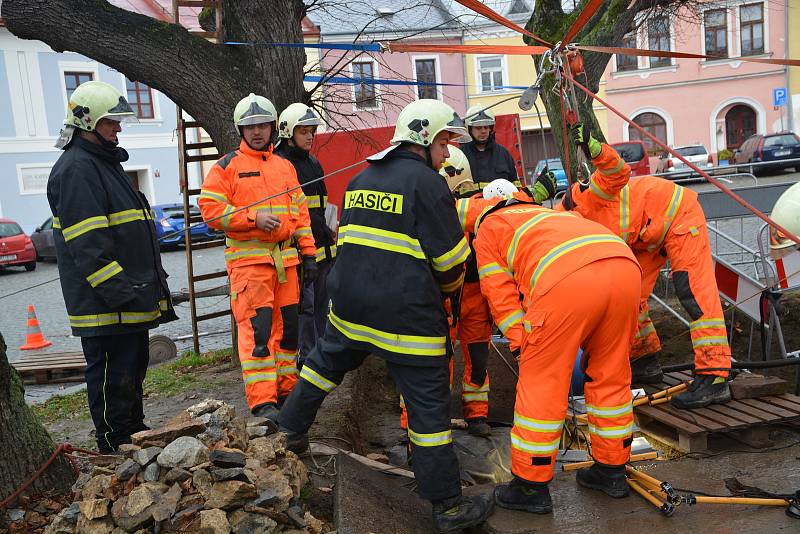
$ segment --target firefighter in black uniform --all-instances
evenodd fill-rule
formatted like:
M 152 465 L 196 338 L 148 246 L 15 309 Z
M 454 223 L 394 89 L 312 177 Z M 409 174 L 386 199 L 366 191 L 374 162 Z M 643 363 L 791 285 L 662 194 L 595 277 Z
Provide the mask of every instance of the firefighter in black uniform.
M 295 103 L 288 106 L 280 115 L 278 123 L 278 135 L 281 140 L 274 152 L 291 162 L 294 167 L 306 198 L 311 221 L 311 228 L 316 245 L 317 274 L 313 281 L 305 281 L 301 290 L 299 324 L 298 369 L 301 368 L 306 358 L 324 332 L 328 308 L 327 278 L 336 254 L 335 236 L 326 223 L 327 189 L 324 181 L 304 185 L 310 181 L 320 178 L 325 174 L 318 160 L 310 154 L 317 127 L 322 124 L 322 120 L 313 109 L 303 103 Z
M 449 190 L 436 171 L 448 156 L 447 141 L 468 138 L 463 121 L 446 103 L 424 99 L 407 105 L 398 116 L 392 147 L 369 158 L 370 166 L 352 179 L 345 194 L 339 231 L 337 260 L 328 280 L 331 307 L 325 333 L 306 361 L 297 384 L 282 409 L 279 419 L 281 429 L 289 435 L 289 448 L 300 453 L 308 447 L 307 433 L 325 396 L 340 384 L 347 372 L 357 368 L 370 353 L 385 358 L 390 373 L 405 400 L 409 416 L 408 435 L 415 451 L 413 466 L 420 496 L 433 502 L 434 526 L 437 532 L 449 532 L 481 523 L 491 513 L 491 500 L 485 496 L 462 498 L 457 457 L 453 451 L 449 414 L 449 357 L 452 351 L 448 339 L 448 324 L 442 298 L 458 291 L 463 281 L 463 264 L 469 252 Z
M 459 146 L 469 161 L 475 186 L 475 192 L 480 191 L 494 179 L 505 178 L 516 186 L 521 187 L 513 158 L 508 150 L 496 142 L 495 135 L 495 117 L 492 111 L 484 108 L 479 103 L 467 110 L 465 121 L 473 141 Z
M 142 386 L 149 360 L 148 330 L 166 322 L 177 319 L 171 304 L 165 273 L 162 268 L 152 212 L 146 198 L 135 189 L 120 164 L 128 159 L 128 153 L 118 146 L 117 133 L 121 131 L 120 122 L 137 120 L 125 98 L 111 85 L 95 80 L 80 85 L 70 97 L 65 126 L 55 147 L 65 150 L 54 166 L 47 185 L 47 196 L 53 216 L 53 224 L 61 286 L 73 335 L 80 337 L 87 365 L 85 373 L 90 411 L 94 422 L 99 450 L 103 453 L 113 452 L 122 444 L 131 442 L 130 435 L 145 429 L 142 401 Z

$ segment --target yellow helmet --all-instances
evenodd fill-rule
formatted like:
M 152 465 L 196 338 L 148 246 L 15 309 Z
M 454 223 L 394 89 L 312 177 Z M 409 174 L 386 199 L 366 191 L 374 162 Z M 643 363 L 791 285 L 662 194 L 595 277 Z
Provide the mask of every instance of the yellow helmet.
M 318 114 L 310 107 L 301 103 L 294 103 L 290 105 L 280 114 L 278 131 L 281 138 L 291 138 L 294 132 L 295 127 L 300 126 L 318 126 L 322 124 L 322 121 Z
M 404 142 L 408 142 L 426 147 L 430 145 L 439 132 L 446 131 L 450 133 L 450 140 L 456 142 L 468 142 L 470 138 L 463 121 L 451 106 L 437 100 L 429 99 L 422 99 L 410 103 L 398 115 L 394 135 L 391 141 L 391 145 L 398 145 Z
M 98 121 L 104 118 L 122 122 L 138 122 L 137 118 L 127 101 L 118 90 L 108 83 L 97 81 L 87 81 L 78 86 L 69 98 L 67 114 L 64 122 L 64 126 L 70 126 L 90 132 L 95 130 Z
M 769 218 L 790 232 L 796 235 L 800 235 L 800 183 L 796 183 L 786 190 L 779 198 L 775 204 Z M 770 227 L 770 249 L 774 252 L 789 248 L 797 244 L 782 233 L 773 227 Z
M 237 128 L 241 126 L 273 122 L 277 120 L 278 115 L 275 107 L 270 100 L 262 96 L 251 93 L 248 96 L 239 101 L 234 110 L 234 122 Z
M 456 192 L 459 188 L 465 184 L 472 184 L 474 183 L 469 162 L 463 152 L 457 147 L 451 145 L 447 147 L 451 156 L 443 163 L 439 172 L 445 179 L 451 192 Z
M 486 109 L 480 104 L 476 104 L 468 109 L 465 116 L 465 122 L 467 127 L 476 126 L 495 126 L 495 115 L 490 109 Z

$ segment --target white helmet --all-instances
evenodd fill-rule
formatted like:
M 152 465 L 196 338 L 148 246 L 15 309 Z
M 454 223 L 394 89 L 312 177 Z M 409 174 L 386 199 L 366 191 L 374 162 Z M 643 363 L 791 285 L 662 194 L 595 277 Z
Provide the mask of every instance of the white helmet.
M 797 235 L 800 233 L 800 183 L 796 183 L 785 191 L 776 202 L 770 215 L 771 219 L 787 230 Z M 774 228 L 770 226 L 770 248 L 774 256 L 777 251 L 791 247 L 797 244 Z
M 506 179 L 495 179 L 485 186 L 483 190 L 483 196 L 485 199 L 504 198 L 509 199 L 518 189 L 513 183 Z

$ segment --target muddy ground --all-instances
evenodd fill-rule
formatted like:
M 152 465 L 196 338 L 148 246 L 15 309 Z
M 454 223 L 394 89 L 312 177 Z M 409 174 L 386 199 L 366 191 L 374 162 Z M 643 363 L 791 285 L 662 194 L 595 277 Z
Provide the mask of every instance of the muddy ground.
M 323 406 L 311 431 L 311 439 L 364 455 L 369 453 L 402 454 L 405 435 L 398 426 L 399 408 L 394 386 L 381 360 L 372 357 L 356 372 L 348 376 L 343 384 L 330 395 Z M 146 423 L 152 427 L 163 424 L 183 409 L 207 397 L 221 399 L 234 405 L 239 413 L 247 413 L 239 366 L 229 363 L 198 371 L 202 383 L 209 384 L 172 397 L 150 397 L 145 400 Z M 312 482 L 304 493 L 306 503 L 315 515 L 329 521 L 333 520 L 333 488 L 336 471 L 335 462 L 313 457 L 306 460 L 312 475 Z M 691 361 L 691 344 L 686 327 L 662 308 L 653 308 L 652 315 L 663 343 L 663 365 Z M 513 416 L 515 377 L 506 364 L 492 351 L 491 375 L 492 389 L 490 404 L 490 419 L 499 424 L 509 422 Z M 79 446 L 91 446 L 93 442 L 91 419 L 60 420 L 47 427 L 57 441 L 67 441 Z M 736 335 L 732 347 L 736 360 L 761 360 L 760 340 L 757 328 L 753 333 L 752 354 L 748 355 L 750 324 L 744 317 L 735 316 Z M 790 350 L 800 348 L 800 297 L 785 301 L 781 318 L 787 345 Z M 791 367 L 758 372 L 780 376 L 794 383 L 795 370 Z M 460 389 L 457 379 L 453 389 L 452 417 L 460 418 Z M 783 457 L 799 467 L 796 460 L 800 447 L 787 448 Z M 460 376 L 460 352 L 456 352 L 456 376 Z M 514 362 L 507 351 L 503 350 L 506 361 Z

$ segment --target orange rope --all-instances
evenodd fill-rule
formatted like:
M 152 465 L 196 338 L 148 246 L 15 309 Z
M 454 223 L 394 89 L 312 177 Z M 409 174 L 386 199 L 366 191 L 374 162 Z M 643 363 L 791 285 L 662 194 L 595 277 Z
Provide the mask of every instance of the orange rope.
M 571 42 L 574 38 L 591 18 L 595 15 L 596 12 L 602 4 L 604 0 L 590 0 L 573 23 L 561 41 L 562 47 Z
M 552 44 L 540 38 L 524 28 L 523 28 L 504 17 L 481 2 L 477 0 L 455 0 L 460 4 L 506 27 L 529 37 L 535 41 L 550 48 Z
M 800 60 L 796 59 L 749 58 L 745 57 L 728 58 L 717 56 L 692 53 L 668 51 L 662 51 L 646 49 L 617 47 L 590 46 L 584 45 L 573 45 L 576 49 L 601 53 L 668 58 L 689 58 L 717 60 L 721 59 L 770 64 L 793 66 L 800 66 Z
M 391 52 L 428 52 L 451 53 L 478 54 L 486 53 L 512 55 L 541 55 L 550 49 L 543 46 L 505 45 L 446 45 L 424 44 L 412 44 L 395 42 L 391 42 L 386 45 Z
M 692 163 L 645 130 L 640 126 L 628 118 L 621 112 L 582 85 L 569 75 L 564 75 L 569 81 L 589 96 L 605 106 L 615 114 L 632 126 L 659 146 L 670 153 L 690 168 L 722 191 L 742 206 L 750 211 L 771 226 L 798 244 L 800 244 L 800 238 L 782 227 L 754 207 L 723 184 Z

